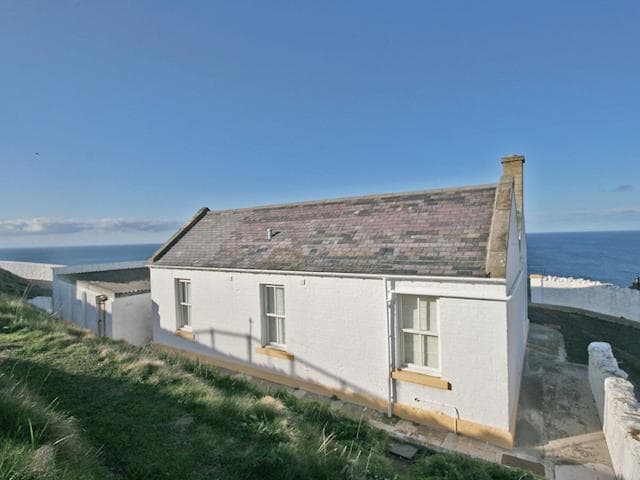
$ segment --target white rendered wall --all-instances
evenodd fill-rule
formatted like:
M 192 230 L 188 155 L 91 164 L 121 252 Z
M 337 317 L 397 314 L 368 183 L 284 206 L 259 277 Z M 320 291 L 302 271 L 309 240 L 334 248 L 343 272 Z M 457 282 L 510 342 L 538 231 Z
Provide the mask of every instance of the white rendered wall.
M 603 425 L 603 430 L 616 476 L 622 480 L 635 480 L 640 479 L 640 406 L 634 395 L 633 385 L 627 380 L 627 374 L 618 368 L 618 363 L 613 355 L 609 344 L 601 342 L 594 342 L 589 345 L 589 379 L 596 403 Z
M 95 290 L 83 285 L 76 284 L 74 303 L 74 316 L 72 321 L 82 327 L 90 330 L 98 335 L 98 303 L 95 298 L 106 293 Z M 105 312 L 105 323 L 104 332 L 106 337 L 112 337 L 113 295 L 107 294 L 107 299 L 104 304 Z
M 112 308 L 111 338 L 116 339 L 122 339 L 136 345 L 142 345 L 148 343 L 152 338 L 151 303 L 151 294 L 148 293 L 133 295 L 119 296 L 113 301 Z
M 69 283 L 56 276 L 53 286 L 53 304 L 54 312 L 58 317 L 98 334 L 98 310 L 96 296 L 106 295 L 105 308 L 105 336 L 115 339 L 122 339 L 134 344 L 141 345 L 151 340 L 152 336 L 151 311 L 151 294 L 147 293 L 116 297 L 112 293 L 99 291 L 91 288 L 82 282 L 78 283 Z
M 93 290 L 85 286 L 67 282 L 56 277 L 53 286 L 53 309 L 55 314 L 64 321 L 72 322 L 81 327 L 91 330 L 96 334 L 98 333 L 97 318 L 98 318 L 96 297 L 105 293 Z M 111 324 L 113 295 L 109 295 L 105 304 L 106 319 L 105 324 L 105 330 L 106 336 L 111 336 Z
M 524 272 L 519 277 L 519 281 L 515 283 L 511 292 L 511 297 L 507 303 L 508 356 L 509 380 L 509 398 L 510 424 L 511 430 L 515 430 L 516 415 L 519 398 L 529 325 L 528 314 L 528 303 L 527 280 L 526 273 Z
M 29 262 L 7 261 L 0 261 L 0 269 L 8 271 L 22 278 L 29 280 L 52 281 L 53 279 L 53 268 L 61 267 L 60 265 L 54 264 L 50 264 Z
M 53 292 L 52 306 L 54 314 L 60 318 L 67 321 L 72 321 L 72 312 L 75 295 L 75 285 L 55 277 L 52 288 Z
M 623 317 L 627 319 L 640 322 L 640 291 L 589 280 L 566 277 L 531 275 L 530 279 L 531 285 L 531 302 L 536 303 L 569 307 L 592 311 L 616 317 Z
M 99 264 L 85 264 L 66 266 L 61 266 L 54 269 L 54 274 L 58 275 L 63 274 L 70 274 L 105 271 L 120 270 L 138 268 L 142 268 L 146 266 L 146 261 L 129 261 L 127 262 L 114 262 Z
M 386 400 L 388 381 L 386 316 L 383 280 L 376 279 L 196 270 L 179 270 L 151 267 L 154 338 L 155 342 L 289 375 L 332 388 L 344 389 Z M 505 430 L 509 430 L 509 374 L 507 366 L 507 308 L 504 282 L 455 283 L 436 281 L 393 281 L 389 286 L 397 293 L 433 295 L 441 298 L 439 305 L 442 377 L 452 384 L 452 390 L 442 390 L 396 380 L 396 402 L 415 407 L 441 411 L 453 416 L 456 408 L 461 418 Z M 296 356 L 293 361 L 257 354 L 254 349 L 261 345 L 262 327 L 260 293 L 260 284 L 276 284 L 285 286 L 287 350 Z M 192 324 L 196 343 L 176 336 L 175 281 L 178 277 L 191 279 Z
M 515 196 L 512 196 L 512 204 L 509 222 L 509 228 L 507 248 L 506 271 L 507 290 L 510 291 L 514 288 L 515 282 L 519 281 L 519 277 L 522 270 L 522 255 L 520 242 L 517 223 L 517 217 L 515 200 Z M 526 266 L 526 257 L 524 257 L 525 261 Z
M 515 430 L 516 415 L 518 406 L 521 381 L 529 326 L 528 313 L 527 267 L 525 223 L 523 218 L 522 225 L 523 231 L 520 235 L 518 230 L 515 201 L 514 196 L 511 211 L 509 230 L 507 266 L 507 282 L 509 299 L 507 303 L 507 332 L 508 342 L 509 394 L 510 429 Z

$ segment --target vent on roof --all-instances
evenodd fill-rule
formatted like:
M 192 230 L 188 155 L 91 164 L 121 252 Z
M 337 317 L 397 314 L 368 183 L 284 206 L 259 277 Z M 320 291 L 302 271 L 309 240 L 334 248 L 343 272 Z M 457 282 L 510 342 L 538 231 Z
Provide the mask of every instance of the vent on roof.
M 273 230 L 271 228 L 267 228 L 267 240 L 271 240 L 273 236 Z

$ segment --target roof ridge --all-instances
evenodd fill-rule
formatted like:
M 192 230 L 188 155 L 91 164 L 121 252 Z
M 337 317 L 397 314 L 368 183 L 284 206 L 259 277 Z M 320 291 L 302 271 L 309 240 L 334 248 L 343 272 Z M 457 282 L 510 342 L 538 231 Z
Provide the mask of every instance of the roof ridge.
M 202 207 L 193 215 L 191 219 L 181 226 L 165 243 L 161 245 L 159 249 L 154 252 L 150 258 L 150 262 L 154 262 L 158 260 L 167 253 L 170 249 L 210 211 L 208 207 Z
M 340 197 L 323 199 L 271 204 L 216 210 L 210 210 L 205 214 L 227 213 L 238 212 L 250 210 L 258 210 L 311 205 L 315 205 L 337 203 L 347 201 L 371 199 L 381 199 L 402 196 L 442 193 L 458 191 L 468 191 L 481 190 L 491 188 L 497 188 L 498 183 L 485 184 L 466 186 L 438 188 L 424 190 L 397 192 Z

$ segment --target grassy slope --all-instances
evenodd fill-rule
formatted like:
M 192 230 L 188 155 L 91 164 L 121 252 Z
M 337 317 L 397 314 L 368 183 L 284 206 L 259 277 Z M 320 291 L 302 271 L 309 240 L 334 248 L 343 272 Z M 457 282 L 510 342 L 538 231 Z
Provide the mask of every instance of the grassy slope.
M 588 355 L 587 348 L 590 342 L 603 341 L 611 344 L 612 350 L 620 365 L 629 375 L 629 380 L 634 384 L 637 392 L 640 387 L 640 328 L 606 321 L 595 317 L 577 313 L 572 313 L 545 308 L 529 307 L 529 317 L 532 322 L 559 327 L 563 335 L 569 361 L 588 365 Z
M 54 322 L 16 298 L 0 294 L 0 479 L 42 478 L 229 479 L 357 478 L 440 479 L 532 479 L 529 474 L 461 457 L 422 452 L 413 464 L 401 464 L 384 453 L 388 438 L 381 432 L 333 413 L 323 404 L 298 399 L 283 390 L 266 394 L 257 390 L 253 382 L 225 375 L 213 368 L 155 351 L 95 337 L 83 331 Z
M 13 294 L 30 298 L 37 296 L 51 296 L 51 291 L 50 282 L 31 282 L 3 269 L 0 269 L 0 292 L 4 292 Z

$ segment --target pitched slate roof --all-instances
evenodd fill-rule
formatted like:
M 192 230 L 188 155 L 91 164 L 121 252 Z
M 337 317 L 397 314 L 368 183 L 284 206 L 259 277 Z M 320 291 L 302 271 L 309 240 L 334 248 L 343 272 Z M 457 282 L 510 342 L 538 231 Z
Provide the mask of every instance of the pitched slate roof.
M 220 211 L 202 210 L 151 259 L 152 264 L 165 266 L 202 267 L 294 271 L 486 277 L 487 248 L 496 194 L 496 185 L 480 186 L 349 198 Z M 276 233 L 271 240 L 266 239 L 268 227 Z

